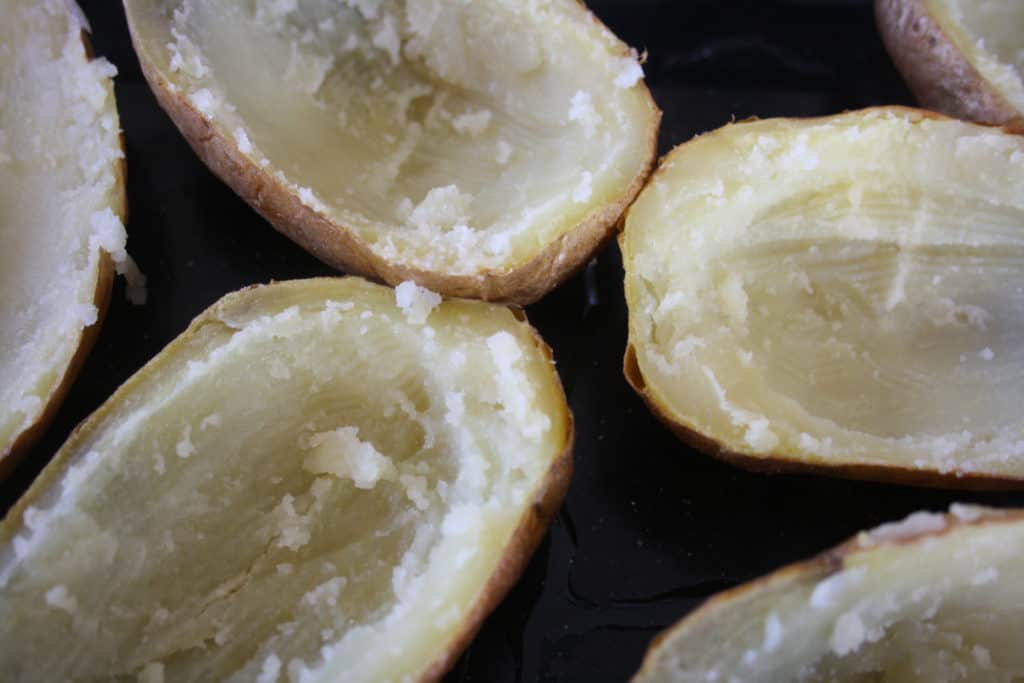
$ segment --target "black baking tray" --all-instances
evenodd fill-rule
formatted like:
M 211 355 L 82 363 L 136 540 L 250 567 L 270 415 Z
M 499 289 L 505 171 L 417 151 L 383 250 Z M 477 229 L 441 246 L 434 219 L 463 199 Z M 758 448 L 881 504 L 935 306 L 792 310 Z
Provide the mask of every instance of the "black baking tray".
M 623 681 L 635 672 L 651 639 L 712 594 L 835 545 L 858 530 L 923 509 L 939 510 L 958 500 L 1003 506 L 1024 504 L 1021 494 L 969 494 L 803 476 L 749 474 L 692 451 L 670 436 L 626 385 L 621 371 L 627 321 L 620 254 L 614 243 L 581 273 L 526 312 L 553 349 L 576 421 L 575 475 L 567 500 L 521 580 L 490 618 L 449 675 L 449 681 Z M 4 510 L 13 504 L 78 422 L 99 406 L 118 386 L 185 328 L 192 318 L 225 293 L 256 283 L 336 273 L 276 232 L 202 165 L 153 98 L 132 51 L 121 5 L 113 0 L 85 0 L 81 4 L 92 25 L 94 49 L 119 67 L 116 88 L 127 151 L 130 251 L 148 276 L 149 301 L 139 308 L 128 303 L 119 281 L 98 342 L 47 435 L 0 489 Z M 599 0 L 590 8 L 625 41 L 647 52 L 646 80 L 664 114 L 659 146 L 662 153 L 700 133 L 751 116 L 816 116 L 875 105 L 914 103 L 880 43 L 869 1 Z

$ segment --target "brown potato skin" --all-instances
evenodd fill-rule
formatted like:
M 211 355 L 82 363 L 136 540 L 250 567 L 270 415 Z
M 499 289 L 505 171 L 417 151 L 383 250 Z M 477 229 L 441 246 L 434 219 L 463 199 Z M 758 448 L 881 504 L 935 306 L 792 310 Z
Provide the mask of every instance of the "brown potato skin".
M 94 346 L 108 311 L 115 275 L 115 266 L 109 255 L 103 252 L 98 266 L 93 304 L 97 309 L 97 320 L 91 326 L 84 328 L 80 334 L 78 346 L 56 387 L 51 391 L 44 408 L 36 422 L 16 436 L 15 440 L 0 454 L 0 481 L 5 480 L 28 454 L 43 435 L 57 414 L 58 410 Z M 115 191 L 118 195 L 116 205 L 110 208 L 124 223 L 127 219 L 126 172 L 126 162 L 123 155 L 117 162 L 115 168 Z M 86 32 L 82 32 L 81 37 L 87 57 L 92 58 L 94 53 Z M 123 132 L 120 136 L 121 151 L 125 150 Z
M 1017 110 L 990 84 L 964 56 L 924 6 L 921 0 L 876 0 L 875 9 L 877 23 L 886 48 L 916 99 L 924 106 L 954 117 L 981 123 L 1024 125 L 1024 113 Z
M 552 380 L 566 408 L 565 442 L 532 494 L 532 501 L 521 517 L 501 556 L 493 573 L 480 593 L 474 600 L 459 629 L 446 646 L 416 679 L 422 683 L 440 681 L 456 662 L 460 654 L 473 639 L 487 617 L 516 583 L 546 533 L 551 520 L 559 509 L 569 488 L 573 467 L 574 424 L 572 414 L 567 405 L 563 386 L 556 370 L 551 350 L 532 325 L 530 329 L 535 344 L 548 362 L 547 366 Z M 124 394 L 130 392 L 141 376 L 161 371 L 164 355 L 186 345 L 200 328 L 208 324 L 226 324 L 218 317 L 223 304 L 221 300 L 195 318 L 185 331 L 127 381 L 99 408 L 76 428 L 51 462 L 10 510 L 0 525 L 0 545 L 10 544 L 17 530 L 23 525 L 24 510 L 34 505 L 59 480 L 81 442 L 89 437 L 87 427 L 94 422 L 104 420 Z M 515 307 L 512 312 L 518 320 L 528 324 L 525 313 Z M 239 291 L 258 289 L 258 284 Z
M 796 583 L 816 583 L 842 571 L 847 565 L 850 558 L 866 550 L 856 536 L 841 544 L 810 559 L 786 566 L 771 573 L 712 596 L 698 608 L 655 637 L 647 651 L 640 669 L 631 680 L 635 682 L 642 681 L 659 646 L 671 635 L 687 630 L 707 616 L 722 609 L 735 599 L 757 591 L 769 584 L 777 582 Z M 967 521 L 948 513 L 943 515 L 946 523 L 942 530 L 923 532 L 880 541 L 875 546 L 909 545 L 930 537 L 939 537 L 961 528 L 992 524 L 1015 523 L 1024 521 L 1024 510 L 1014 510 L 1006 511 L 986 510 L 978 519 Z
M 650 390 L 638 364 L 630 325 L 630 337 L 624 354 L 623 373 L 628 383 L 643 400 L 652 413 L 687 446 L 746 470 L 768 474 L 813 474 L 840 478 L 932 488 L 989 491 L 1024 490 L 1024 476 L 1016 477 L 978 472 L 949 471 L 944 473 L 933 469 L 915 469 L 885 464 L 811 462 L 782 451 L 757 455 L 741 452 L 709 435 L 703 434 L 684 424 L 684 417 L 676 414 L 671 407 L 662 403 Z M 859 112 L 866 113 L 877 110 L 898 112 L 918 119 L 949 120 L 947 116 L 935 112 L 899 106 L 867 108 Z M 687 142 L 679 145 L 662 158 L 662 164 L 651 176 L 652 183 L 662 171 L 666 162 Z M 1011 126 L 999 126 L 1000 130 L 1009 134 L 1024 135 L 1024 130 Z M 623 245 L 626 215 L 621 222 L 623 231 L 618 235 L 624 261 L 628 258 Z M 798 119 L 809 122 L 830 120 L 829 116 Z
M 275 176 L 243 155 L 232 141 L 199 113 L 181 92 L 173 92 L 167 80 L 148 62 L 129 21 L 129 26 L 143 72 L 161 106 L 170 116 L 194 151 L 215 174 L 278 230 L 325 263 L 342 271 L 394 286 L 408 279 L 448 297 L 479 299 L 522 306 L 535 302 L 576 273 L 614 236 L 618 219 L 642 189 L 654 164 L 661 113 L 645 85 L 643 91 L 653 116 L 646 143 L 647 150 L 645 166 L 617 200 L 603 207 L 547 245 L 529 260 L 509 270 L 485 270 L 469 275 L 458 275 L 390 262 L 376 254 L 354 231 L 323 216 L 307 206 Z

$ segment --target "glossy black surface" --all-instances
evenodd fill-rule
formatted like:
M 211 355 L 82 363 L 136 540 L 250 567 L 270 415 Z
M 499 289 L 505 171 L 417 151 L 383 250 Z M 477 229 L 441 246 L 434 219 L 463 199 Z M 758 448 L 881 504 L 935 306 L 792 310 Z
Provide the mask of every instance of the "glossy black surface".
M 577 424 L 576 474 L 566 503 L 522 580 L 488 621 L 449 677 L 451 681 L 622 681 L 635 671 L 651 638 L 712 593 L 826 549 L 859 530 L 922 508 L 942 509 L 955 499 L 997 504 L 1024 503 L 1023 496 L 963 494 L 799 476 L 766 476 L 746 473 L 691 452 L 660 426 L 626 385 L 620 369 L 627 330 L 620 257 L 614 244 L 586 271 L 527 311 L 554 350 Z M 201 165 L 151 95 L 132 52 L 119 2 L 88 0 L 82 4 L 93 25 L 95 50 L 118 66 L 117 95 L 127 146 L 130 209 L 129 248 L 149 278 L 149 301 L 143 308 L 127 304 L 120 281 L 96 347 L 46 438 L 0 490 L 5 508 L 17 498 L 76 424 L 186 326 L 190 319 L 225 293 L 252 283 L 333 273 L 275 231 Z M 647 81 L 664 113 L 660 152 L 731 120 L 749 117 L 823 115 L 871 105 L 912 103 L 877 37 L 869 2 L 830 0 L 780 1 L 600 0 L 590 6 L 624 40 L 648 52 Z

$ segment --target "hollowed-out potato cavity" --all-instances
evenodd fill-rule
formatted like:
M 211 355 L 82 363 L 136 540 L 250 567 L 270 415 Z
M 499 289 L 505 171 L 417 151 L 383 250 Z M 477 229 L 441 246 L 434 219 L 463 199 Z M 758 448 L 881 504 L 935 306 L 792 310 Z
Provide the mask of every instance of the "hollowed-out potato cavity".
M 678 150 L 631 211 L 625 234 L 633 340 L 641 370 L 653 396 L 684 423 L 743 453 L 779 453 L 843 463 L 854 461 L 943 469 L 1019 471 L 1024 449 L 1015 407 L 1024 399 L 1024 353 L 1017 342 L 1024 330 L 1024 146 L 1019 137 L 950 121 L 923 120 L 909 113 L 874 112 L 809 123 L 770 121 L 726 128 Z
M 125 267 L 125 231 L 121 221 L 124 191 L 120 168 L 119 126 L 111 79 L 116 70 L 104 59 L 89 60 L 83 41 L 83 23 L 73 3 L 49 0 L 1 0 L 0 5 L 0 183 L 0 240 L 4 244 L 0 283 L 0 456 L 4 458 L 22 433 L 37 423 L 63 379 L 82 341 L 83 330 L 98 321 L 97 301 L 106 302 L 110 281 L 100 281 L 104 249 Z
M 622 195 L 647 164 L 654 116 L 636 59 L 576 2 L 524 3 L 499 0 L 475 3 L 448 3 L 429 0 L 346 2 L 336 0 L 230 3 L 211 0 L 131 0 L 126 3 L 138 50 L 175 92 L 203 115 L 243 154 L 291 188 L 307 206 L 355 232 L 379 257 L 409 266 L 460 274 L 521 264 L 547 244 Z
M 671 631 L 652 650 L 635 682 L 777 681 L 851 683 L 906 683 L 918 681 L 1017 683 L 1024 679 L 1024 655 L 1019 646 L 1019 634 L 1024 625 L 1024 588 L 1017 579 L 1024 567 L 1021 557 L 1024 528 L 1019 516 L 1006 518 L 956 505 L 953 511 L 969 520 L 921 512 L 898 524 L 884 526 L 839 549 L 835 558 L 797 565 L 719 597 Z
M 541 478 L 567 442 L 567 418 L 560 390 L 527 325 L 517 322 L 507 310 L 454 303 L 435 308 L 423 326 L 407 321 L 389 289 L 351 281 L 283 284 L 235 295 L 208 313 L 111 401 L 60 456 L 68 467 L 48 480 L 24 514 L 24 524 L 0 555 L 0 664 L 9 680 L 235 680 L 242 681 L 397 680 L 423 672 L 448 646 L 491 575 Z
M 969 0 L 923 0 L 924 5 L 935 18 L 945 33 L 985 79 L 992 83 L 1007 100 L 1019 111 L 1024 112 L 1024 39 L 1020 28 L 1024 25 L 1024 5 L 1014 0 L 988 0 L 980 2 Z

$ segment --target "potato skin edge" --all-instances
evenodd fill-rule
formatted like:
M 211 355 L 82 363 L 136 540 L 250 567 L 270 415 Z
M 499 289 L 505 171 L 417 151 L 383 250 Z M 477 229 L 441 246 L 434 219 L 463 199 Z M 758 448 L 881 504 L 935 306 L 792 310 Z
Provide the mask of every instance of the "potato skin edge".
M 62 376 L 47 398 L 45 406 L 35 422 L 15 436 L 14 440 L 0 455 L 0 482 L 4 481 L 31 452 L 33 448 L 47 431 L 95 345 L 109 308 L 115 276 L 115 266 L 110 255 L 101 250 L 96 275 L 93 303 L 97 310 L 97 319 L 93 324 L 80 330 L 77 348 L 69 360 Z M 124 224 L 127 220 L 127 214 L 125 141 L 123 131 L 119 136 L 122 156 L 114 162 L 116 204 L 110 208 Z M 86 31 L 81 31 L 81 37 L 87 58 L 93 60 L 94 52 Z M 115 99 L 113 109 L 118 114 Z
M 627 308 L 630 312 L 629 338 L 623 360 L 623 374 L 628 383 L 642 399 L 652 414 L 688 447 L 745 470 L 766 474 L 810 474 L 840 478 L 929 488 L 986 491 L 1024 490 L 1024 472 L 1019 476 L 996 475 L 982 472 L 943 472 L 933 469 L 916 469 L 876 463 L 862 463 L 854 461 L 815 461 L 779 451 L 755 455 L 730 445 L 683 423 L 683 419 L 655 396 L 648 385 L 637 361 L 627 274 L 626 279 Z M 896 113 L 922 120 L 949 121 L 951 117 L 932 111 L 901 106 L 877 106 L 851 112 L 855 114 Z M 667 165 L 685 146 L 694 143 L 699 137 L 678 145 L 663 157 L 659 166 L 651 176 L 649 183 L 653 183 L 666 169 Z M 627 250 L 625 225 L 629 217 L 628 210 L 623 219 L 623 229 L 618 238 L 623 254 L 624 269 L 628 272 L 631 255 Z M 808 124 L 833 120 L 836 116 L 770 119 L 775 121 Z M 1013 125 L 980 124 L 1013 135 L 1024 136 L 1024 130 Z M 704 135 L 714 135 L 725 128 L 743 123 L 728 124 Z
M 966 527 L 1016 523 L 1024 522 L 1024 510 L 1007 510 L 986 509 L 979 518 L 967 521 L 948 513 L 942 513 L 946 525 L 940 530 L 917 532 L 904 536 L 879 541 L 872 546 L 864 547 L 860 543 L 857 535 L 830 549 L 808 559 L 793 563 L 712 596 L 699 606 L 674 624 L 661 632 L 655 637 L 645 653 L 640 669 L 630 680 L 634 683 L 642 683 L 645 676 L 649 675 L 657 651 L 670 636 L 686 631 L 708 616 L 728 606 L 733 600 L 758 591 L 772 583 L 787 581 L 799 583 L 821 581 L 843 570 L 851 557 L 879 546 L 911 545 L 928 538 L 936 538 Z
M 618 199 L 604 206 L 545 246 L 525 262 L 505 270 L 483 270 L 467 275 L 458 275 L 391 262 L 377 255 L 353 230 L 322 215 L 307 206 L 274 175 L 243 155 L 231 141 L 197 111 L 181 92 L 172 92 L 170 84 L 148 60 L 129 20 L 130 33 L 144 75 L 162 108 L 166 111 L 188 143 L 208 168 L 276 229 L 326 264 L 342 271 L 394 286 L 408 279 L 447 297 L 471 298 L 523 306 L 535 302 L 581 270 L 615 235 L 617 221 L 643 188 L 654 164 L 662 114 L 645 83 L 640 83 L 651 117 L 647 133 L 645 163 Z M 586 20 L 601 23 L 592 14 L 586 11 Z M 620 40 L 619 46 L 625 54 L 626 49 Z
M 986 80 L 962 53 L 924 6 L 921 0 L 876 0 L 875 7 L 876 20 L 885 46 L 897 68 L 917 100 L 924 106 L 957 118 L 992 124 L 1024 125 L 1024 113 L 1017 110 Z

